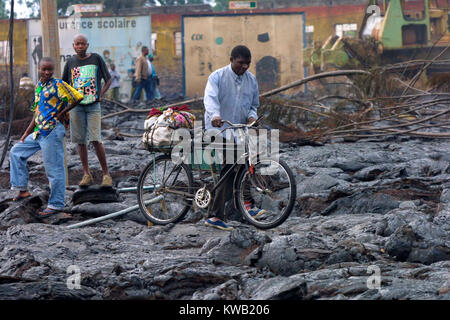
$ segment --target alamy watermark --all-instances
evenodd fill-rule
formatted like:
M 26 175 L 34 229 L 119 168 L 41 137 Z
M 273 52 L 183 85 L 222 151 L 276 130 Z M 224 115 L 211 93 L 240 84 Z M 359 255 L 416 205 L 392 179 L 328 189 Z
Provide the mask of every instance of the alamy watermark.
M 279 160 L 279 130 L 275 129 L 269 130 L 250 127 L 230 129 L 222 131 L 224 128 L 217 128 L 202 130 L 202 121 L 195 121 L 193 132 L 183 128 L 176 129 L 173 138 L 176 142 L 171 152 L 172 161 L 176 164 L 184 163 L 197 165 L 202 164 L 244 164 L 247 157 L 251 163 L 257 160 L 270 159 Z
M 69 265 L 67 269 L 67 273 L 69 276 L 67 279 L 66 284 L 68 289 L 71 290 L 77 290 L 81 289 L 81 270 L 79 266 L 75 265 Z
M 367 273 L 372 275 L 368 276 L 367 283 L 367 288 L 371 290 L 374 289 L 380 290 L 381 288 L 381 270 L 379 266 L 375 265 L 369 265 L 367 269 Z
M 377 5 L 371 5 L 367 7 L 366 12 L 368 14 L 374 14 L 375 17 L 380 17 L 381 15 L 381 10 L 379 6 Z

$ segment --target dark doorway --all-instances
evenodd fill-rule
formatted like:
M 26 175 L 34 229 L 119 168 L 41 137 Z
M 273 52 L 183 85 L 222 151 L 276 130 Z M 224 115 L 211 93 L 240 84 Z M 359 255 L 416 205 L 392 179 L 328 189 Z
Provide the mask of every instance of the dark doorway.
M 256 63 L 256 76 L 258 81 L 259 91 L 264 92 L 278 87 L 279 83 L 279 65 L 278 60 L 271 56 L 265 56 Z

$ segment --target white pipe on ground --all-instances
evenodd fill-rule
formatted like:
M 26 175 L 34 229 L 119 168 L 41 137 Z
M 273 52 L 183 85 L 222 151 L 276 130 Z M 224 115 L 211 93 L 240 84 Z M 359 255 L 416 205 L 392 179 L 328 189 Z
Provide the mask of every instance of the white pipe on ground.
M 85 221 L 75 224 L 67 226 L 68 229 L 72 229 L 92 224 L 119 216 L 130 212 L 135 210 L 139 208 L 139 205 L 135 205 L 126 209 L 113 213 L 103 216 Z M 145 205 L 151 204 L 154 203 L 161 201 L 164 197 L 161 195 L 153 199 L 145 201 Z

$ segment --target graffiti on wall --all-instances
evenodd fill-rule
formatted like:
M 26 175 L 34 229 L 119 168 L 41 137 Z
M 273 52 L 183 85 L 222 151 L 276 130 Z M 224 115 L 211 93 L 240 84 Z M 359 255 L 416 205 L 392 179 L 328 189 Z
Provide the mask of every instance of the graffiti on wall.
M 141 53 L 142 46 L 151 46 L 151 27 L 150 16 L 134 16 L 132 17 L 102 17 L 82 18 L 78 17 L 63 18 L 58 20 L 60 47 L 60 61 L 62 70 L 67 59 L 75 54 L 72 45 L 74 36 L 80 33 L 84 34 L 88 37 L 89 47 L 88 52 L 94 52 L 102 56 L 109 68 L 113 63 L 121 76 L 119 95 L 119 99 L 125 102 L 130 99 L 132 87 L 132 77 L 134 73 L 135 60 Z M 29 35 L 28 39 L 29 55 L 28 60 L 30 67 L 30 72 L 34 81 L 38 81 L 37 67 L 39 62 L 42 57 L 42 39 L 41 24 L 40 20 L 29 20 Z
M 43 53 L 42 40 L 42 36 L 32 36 L 34 37 L 29 37 L 29 39 L 31 46 L 32 50 L 31 51 L 31 57 L 33 62 L 33 66 L 30 70 L 30 74 L 35 82 L 37 81 L 38 75 L 37 67 L 39 64 L 42 58 Z M 31 62 L 30 65 L 31 67 Z

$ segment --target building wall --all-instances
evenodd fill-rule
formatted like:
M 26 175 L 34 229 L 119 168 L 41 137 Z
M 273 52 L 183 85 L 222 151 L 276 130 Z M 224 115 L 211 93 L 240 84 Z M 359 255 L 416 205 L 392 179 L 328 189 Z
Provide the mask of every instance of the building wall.
M 294 13 L 305 12 L 305 26 L 314 28 L 311 44 L 320 45 L 324 43 L 330 36 L 336 34 L 336 25 L 356 25 L 356 30 L 350 32 L 356 36 L 360 30 L 366 7 L 365 1 L 354 0 L 356 1 L 346 1 L 347 5 L 336 5 L 332 6 L 326 5 L 326 1 L 303 1 L 311 6 L 299 7 L 283 7 L 272 9 L 240 10 L 227 11 L 220 14 L 226 15 L 268 13 Z M 185 93 L 189 96 L 198 95 L 202 95 L 202 90 L 206 82 L 206 78 L 211 72 L 219 67 L 218 65 L 205 60 L 203 64 L 208 68 L 202 72 L 206 74 L 196 78 L 188 74 L 188 69 L 185 70 Z M 290 82 L 306 76 L 302 73 L 294 73 L 290 76 Z M 260 92 L 271 89 L 272 85 L 265 86 L 259 78 Z M 185 65 L 189 67 L 191 64 L 188 60 L 191 54 L 186 50 Z M 280 27 L 282 24 L 277 24 L 273 30 L 291 30 Z M 253 62 L 250 69 L 251 73 L 255 71 L 256 64 Z M 206 24 L 203 27 L 206 33 L 212 27 Z M 277 85 L 282 85 L 288 83 L 280 78 Z M 292 51 L 286 51 L 290 54 L 283 54 L 285 60 L 287 56 L 292 56 Z M 191 41 L 186 33 L 184 40 L 185 43 Z M 230 54 L 231 47 L 224 50 L 223 53 Z M 213 54 L 205 50 L 202 54 L 206 56 Z M 197 59 L 204 59 L 199 57 L 201 52 L 197 52 Z M 227 59 L 223 59 L 222 63 L 226 63 Z M 234 26 L 231 23 L 226 26 Z M 306 39 L 308 39 L 308 33 L 306 33 Z M 296 63 L 303 60 L 300 58 Z M 250 45 L 250 49 L 253 50 Z
M 304 15 L 300 13 L 286 14 L 272 14 L 193 16 L 183 16 L 184 35 L 183 39 L 184 51 L 184 74 L 185 94 L 190 97 L 203 95 L 208 76 L 215 70 L 228 64 L 231 50 L 235 45 L 246 44 L 252 52 L 252 62 L 249 69 L 256 77 L 258 81 L 260 92 L 266 91 L 304 77 L 303 59 L 304 31 Z
M 182 76 L 182 56 L 180 52 L 177 56 L 175 45 L 175 33 L 179 31 L 181 35 L 181 14 L 152 14 L 152 32 L 157 34 L 156 47 L 154 51 L 154 60 L 153 62 L 158 76 L 160 80 L 160 84 L 159 89 L 162 96 L 169 97 L 175 97 L 183 93 Z
M 314 40 L 323 43 L 329 36 L 334 34 L 336 25 L 339 24 L 357 24 L 357 33 L 360 30 L 364 15 L 366 6 L 364 5 L 343 5 L 341 6 L 329 7 L 325 6 L 317 7 L 306 7 L 301 9 L 306 13 L 306 26 L 314 26 Z
M 13 75 L 16 91 L 19 87 L 19 80 L 24 72 L 28 72 L 27 53 L 26 42 L 27 44 L 27 27 L 26 20 L 22 20 L 14 19 L 13 58 L 14 58 L 13 71 Z M 4 51 L 0 53 L 0 88 L 6 89 L 4 88 L 9 85 L 10 81 L 9 58 L 9 48 L 7 44 L 9 41 L 9 20 L 0 20 L 0 40 L 2 49 L 4 45 Z M 5 102 L 6 96 L 0 97 L 0 105 Z M 2 111 L 0 117 L 6 117 L 6 113 Z M 8 55 L 5 55 L 6 51 Z M 9 90 L 7 95 L 9 96 Z
M 284 8 L 297 7 L 295 8 L 302 7 L 321 6 L 325 6 L 334 7 L 344 5 L 367 5 L 370 0 L 268 0 L 263 1 L 258 1 L 258 8 L 263 9 L 271 9 Z
M 27 64 L 27 49 L 26 51 L 28 34 L 27 24 L 27 20 L 17 20 L 17 18 L 14 22 L 14 39 L 13 37 L 14 45 L 14 64 L 17 65 L 23 66 Z M 0 20 L 0 41 L 8 41 L 9 27 L 9 20 Z M 4 58 L 0 60 L 0 65 L 5 64 Z M 9 65 L 9 62 L 5 63 Z
M 211 6 L 208 4 L 189 4 L 185 5 L 178 5 L 158 6 L 135 8 L 127 8 L 119 9 L 118 12 L 119 15 L 135 15 L 152 14 L 150 15 L 157 14 L 184 14 L 188 13 L 211 12 L 213 11 Z
M 357 24 L 357 31 L 360 30 L 366 8 L 366 4 L 357 4 L 363 1 L 355 0 L 353 4 L 334 4 L 333 6 L 329 5 L 313 5 L 315 3 L 310 3 L 311 5 L 294 7 L 285 7 L 281 7 L 270 9 L 258 9 L 250 11 L 244 10 L 227 11 L 226 14 L 245 13 L 292 12 L 304 12 L 306 16 L 306 26 L 314 26 L 314 41 L 324 42 L 329 36 L 334 34 L 336 24 Z M 327 1 L 316 1 L 315 4 L 325 3 Z

